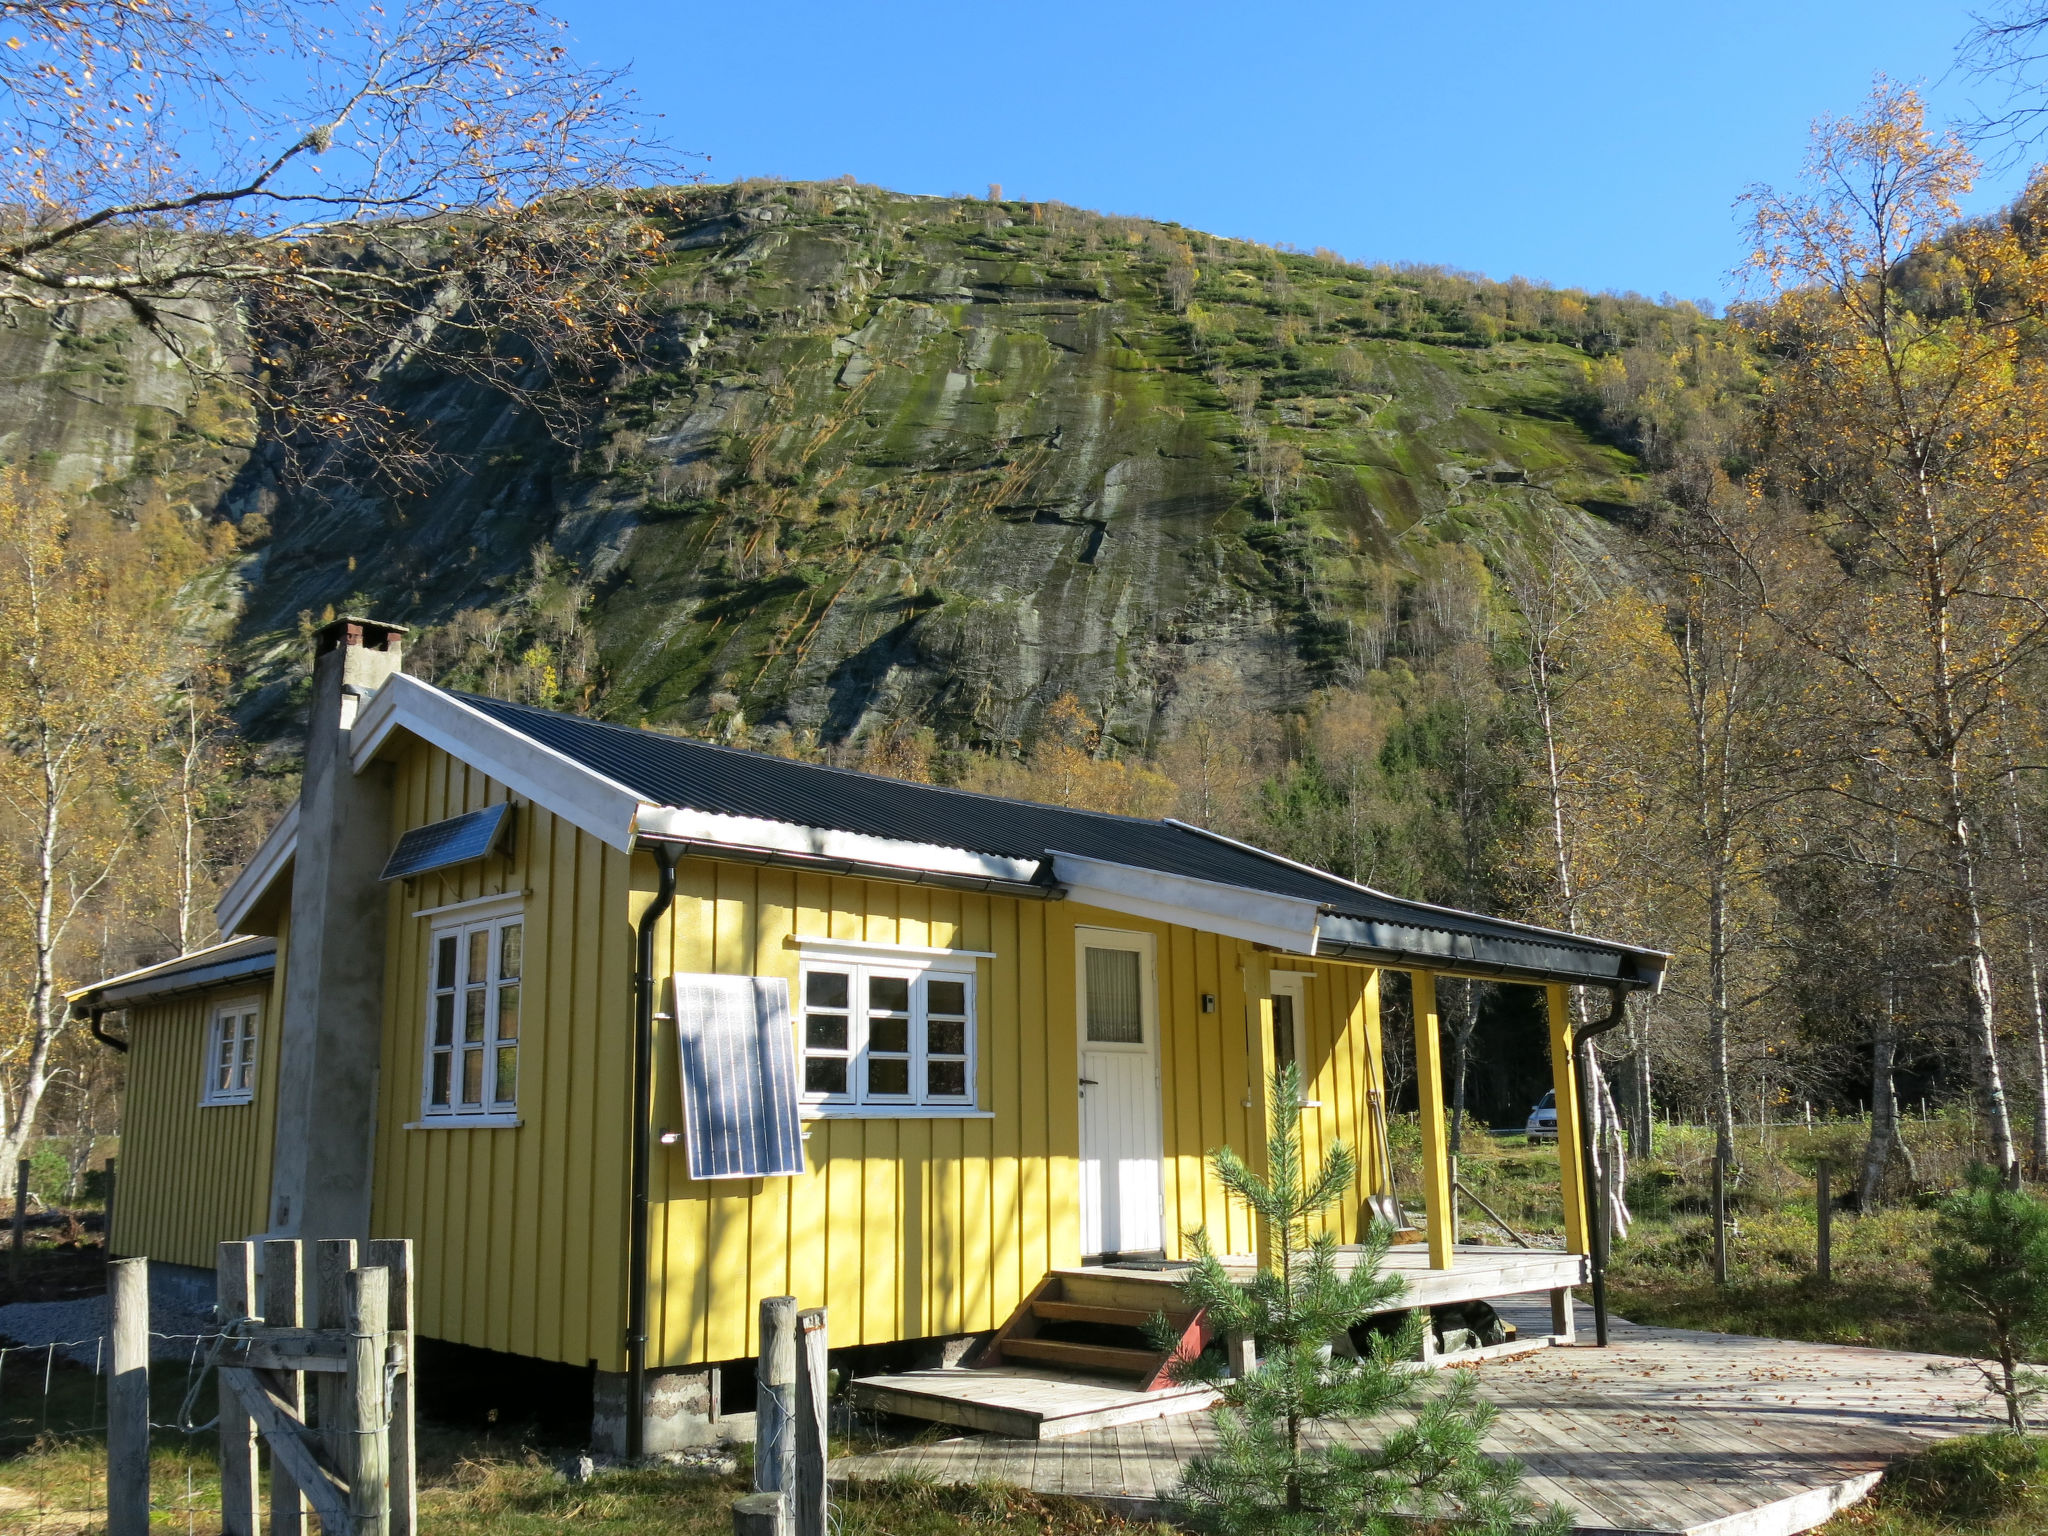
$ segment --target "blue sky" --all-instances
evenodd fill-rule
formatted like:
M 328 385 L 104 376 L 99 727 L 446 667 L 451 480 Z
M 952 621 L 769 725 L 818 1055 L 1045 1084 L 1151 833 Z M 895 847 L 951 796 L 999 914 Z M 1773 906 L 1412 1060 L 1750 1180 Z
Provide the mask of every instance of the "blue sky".
M 1659 3 L 1153 3 L 1044 1 L 1026 6 L 754 0 L 718 7 L 630 0 L 571 0 L 558 4 L 586 61 L 634 64 L 638 87 L 676 145 L 709 153 L 712 176 L 855 177 L 908 192 L 980 194 L 997 181 L 1008 195 L 1177 221 L 1219 234 L 1336 250 L 1355 259 L 1436 262 L 1501 276 L 1725 302 L 1742 246 L 1733 202 L 1749 183 L 1793 179 L 1814 116 L 1855 110 L 1877 72 L 1928 85 L 1937 116 L 1968 112 L 1972 88 L 1948 75 L 1971 8 L 1945 0 L 1745 0 L 1715 5 Z M 2017 171 L 1987 179 L 1977 206 L 1992 207 L 2017 188 Z

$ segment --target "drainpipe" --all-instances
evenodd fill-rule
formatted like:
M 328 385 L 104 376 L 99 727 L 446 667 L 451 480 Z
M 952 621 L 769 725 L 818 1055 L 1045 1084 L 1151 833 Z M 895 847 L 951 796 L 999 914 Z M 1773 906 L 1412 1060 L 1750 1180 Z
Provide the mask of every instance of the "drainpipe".
M 1576 1035 L 1578 1102 L 1576 1106 L 1584 1181 L 1588 1200 L 1588 1230 L 1597 1346 L 1606 1347 L 1609 1341 L 1605 1270 L 1608 1258 L 1609 1204 L 1603 1184 L 1597 1176 L 1596 1153 L 1587 1128 L 1595 1121 L 1592 1068 L 1595 1060 L 1591 1041 L 1620 1025 L 1625 1017 L 1627 990 L 1618 986 L 1610 988 L 1610 1010 L 1606 1017 L 1589 1025 Z
M 660 876 L 657 895 L 640 920 L 637 931 L 636 1016 L 633 1079 L 633 1130 L 627 1312 L 626 1455 L 629 1462 L 637 1462 L 643 1453 L 648 1297 L 650 1202 L 649 1192 L 652 1151 L 651 1099 L 654 1044 L 654 1017 L 658 986 L 654 971 L 654 927 L 672 906 L 681 849 L 656 843 L 652 849 Z
M 130 1043 L 120 1038 L 106 1033 L 102 1026 L 103 1017 L 109 1010 L 106 1005 L 93 1005 L 88 1012 L 89 1029 L 94 1038 L 121 1053 L 127 1053 Z

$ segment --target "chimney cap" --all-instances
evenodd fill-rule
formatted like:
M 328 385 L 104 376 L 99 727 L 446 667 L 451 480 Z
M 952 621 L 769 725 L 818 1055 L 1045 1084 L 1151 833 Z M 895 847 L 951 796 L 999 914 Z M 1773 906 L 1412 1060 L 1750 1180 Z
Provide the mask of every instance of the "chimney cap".
M 360 646 L 371 650 L 392 651 L 401 649 L 403 637 L 409 632 L 407 627 L 370 618 L 352 615 L 340 617 L 322 626 L 315 634 L 315 656 L 321 656 L 341 646 Z

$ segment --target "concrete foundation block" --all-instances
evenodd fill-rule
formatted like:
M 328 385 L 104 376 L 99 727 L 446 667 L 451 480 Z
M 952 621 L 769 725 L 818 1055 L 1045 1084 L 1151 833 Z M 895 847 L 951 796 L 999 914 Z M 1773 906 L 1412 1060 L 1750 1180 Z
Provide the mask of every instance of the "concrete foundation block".
M 719 1445 L 726 1439 L 718 1412 L 719 1374 L 715 1366 L 647 1372 L 642 1410 L 642 1450 L 649 1456 Z M 627 1450 L 626 1377 L 623 1373 L 597 1372 L 595 1384 L 591 1433 L 593 1450 L 610 1457 L 623 1458 Z

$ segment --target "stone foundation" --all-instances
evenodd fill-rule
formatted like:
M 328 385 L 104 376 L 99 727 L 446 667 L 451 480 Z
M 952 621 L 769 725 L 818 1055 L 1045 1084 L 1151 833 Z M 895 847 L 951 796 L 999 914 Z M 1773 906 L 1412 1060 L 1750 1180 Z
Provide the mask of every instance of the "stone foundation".
M 731 1440 L 751 1439 L 752 1415 L 722 1417 L 718 1411 L 720 1383 L 716 1366 L 647 1372 L 643 1408 L 643 1452 L 650 1456 L 709 1447 Z M 595 1379 L 591 1434 L 593 1450 L 620 1459 L 626 1454 L 626 1374 L 599 1371 Z

